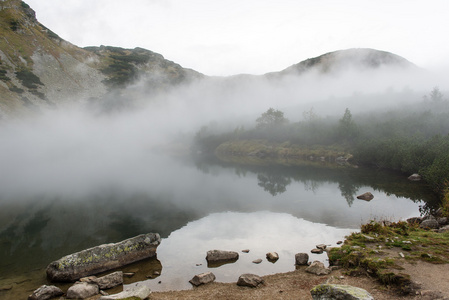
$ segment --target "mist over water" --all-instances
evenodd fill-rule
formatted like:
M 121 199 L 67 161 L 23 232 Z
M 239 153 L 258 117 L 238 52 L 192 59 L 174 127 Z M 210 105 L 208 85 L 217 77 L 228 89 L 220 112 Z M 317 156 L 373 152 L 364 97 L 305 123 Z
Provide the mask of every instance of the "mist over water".
M 347 106 L 353 113 L 387 109 L 420 100 L 436 83 L 431 73 L 382 68 L 370 71 L 348 70 L 339 75 L 331 73 L 324 75 L 311 72 L 303 76 L 288 76 L 284 78 L 270 80 L 266 78 L 241 75 L 227 78 L 211 78 L 194 82 L 163 93 L 148 93 L 143 82 L 138 83 L 121 93 L 121 97 L 104 99 L 89 105 L 84 104 L 67 106 L 56 109 L 43 111 L 37 115 L 21 119 L 3 120 L 0 129 L 0 164 L 5 171 L 0 174 L 0 196 L 20 196 L 40 194 L 71 195 L 83 195 L 111 187 L 132 190 L 146 189 L 147 181 L 160 182 L 166 171 L 160 158 L 155 159 L 151 152 L 158 148 L 174 143 L 188 146 L 191 139 L 201 126 L 208 125 L 219 131 L 232 130 L 240 125 L 252 127 L 256 118 L 270 107 L 283 110 L 292 123 L 302 119 L 302 113 L 312 108 L 320 116 L 341 116 Z
M 431 201 L 424 186 L 410 183 L 403 177 L 359 169 L 342 171 L 300 166 L 237 166 L 230 163 L 205 161 L 190 153 L 191 140 L 204 125 L 216 133 L 231 131 L 240 126 L 252 129 L 258 116 L 271 107 L 282 110 L 291 122 L 302 121 L 304 112 L 312 109 L 321 117 L 340 118 L 348 107 L 354 114 L 384 111 L 419 102 L 438 83 L 427 73 L 401 72 L 395 68 L 361 72 L 349 69 L 341 75 L 310 73 L 300 77 L 290 76 L 272 79 L 242 75 L 226 78 L 210 78 L 196 81 L 162 92 L 149 91 L 143 80 L 114 96 L 41 111 L 26 117 L 0 120 L 0 239 L 0 270 L 0 281 L 7 282 L 17 274 L 37 270 L 41 273 L 48 263 L 65 255 L 100 244 L 119 241 L 145 232 L 159 232 L 164 239 L 158 251 L 163 268 L 161 289 L 184 288 L 192 272 L 205 271 L 207 267 L 192 268 L 205 254 L 209 247 L 221 248 L 226 246 L 237 251 L 249 247 L 257 256 L 276 249 L 267 249 L 269 242 L 259 231 L 266 233 L 271 230 L 269 237 L 279 240 L 283 247 L 279 252 L 284 258 L 272 268 L 261 269 L 263 274 L 290 271 L 293 263 L 287 258 L 297 251 L 307 251 L 316 243 L 332 243 L 371 218 L 403 219 L 419 214 L 419 207 Z M 252 254 L 237 264 L 214 271 L 222 281 L 234 281 L 234 272 L 254 269 Z M 189 242 L 201 244 L 201 252 L 190 248 L 185 261 L 179 261 L 178 247 Z M 376 199 L 369 202 L 356 200 L 355 195 L 371 190 Z M 314 236 L 300 249 L 290 243 Z M 265 219 L 271 219 L 273 227 L 266 228 Z M 250 227 L 246 232 L 239 229 L 244 225 Z M 44 284 L 40 278 L 34 285 Z M 279 190 L 270 190 L 274 184 Z

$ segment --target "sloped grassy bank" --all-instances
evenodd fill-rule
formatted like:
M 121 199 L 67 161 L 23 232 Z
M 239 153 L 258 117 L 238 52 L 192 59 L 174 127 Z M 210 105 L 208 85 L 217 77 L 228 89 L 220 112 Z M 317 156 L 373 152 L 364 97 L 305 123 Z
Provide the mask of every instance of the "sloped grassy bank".
M 354 276 L 366 276 L 375 278 L 382 284 L 391 288 L 401 295 L 409 295 L 416 291 L 419 287 L 403 267 L 405 262 L 413 264 L 419 261 L 435 264 L 449 264 L 449 231 L 441 232 L 420 227 L 418 223 L 398 222 L 383 222 L 371 221 L 370 223 L 362 225 L 360 233 L 354 233 L 347 237 L 344 243 L 341 247 L 329 249 L 328 253 L 330 265 L 342 267 L 347 275 Z
M 232 160 L 232 158 L 239 158 L 240 161 L 243 156 L 250 161 L 252 157 L 255 161 L 266 160 L 283 161 L 288 160 L 291 162 L 320 162 L 325 163 L 346 162 L 352 156 L 340 146 L 332 146 L 312 145 L 312 146 L 293 144 L 290 142 L 279 143 L 267 140 L 268 139 L 255 139 L 253 140 L 238 140 L 228 141 L 221 144 L 215 149 L 215 155 L 219 158 L 226 161 Z

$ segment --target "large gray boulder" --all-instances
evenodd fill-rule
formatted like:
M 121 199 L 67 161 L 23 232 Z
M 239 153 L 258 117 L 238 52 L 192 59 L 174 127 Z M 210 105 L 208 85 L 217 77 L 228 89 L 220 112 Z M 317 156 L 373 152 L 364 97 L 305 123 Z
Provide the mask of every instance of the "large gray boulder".
M 347 285 L 327 284 L 322 284 L 316 286 L 312 288 L 311 293 L 313 300 L 331 300 L 335 299 L 346 300 L 375 300 L 366 290 L 359 288 Z
M 62 290 L 56 286 L 52 286 L 42 285 L 30 295 L 29 294 L 28 300 L 45 300 L 53 298 L 64 294 Z
M 49 264 L 46 270 L 48 278 L 53 281 L 71 282 L 83 277 L 95 274 L 116 268 L 147 258 L 152 257 L 156 255 L 156 250 L 161 241 L 159 234 L 154 233 L 140 235 L 123 241 L 118 243 L 105 244 L 75 253 L 62 258 Z
M 99 289 L 98 285 L 85 282 L 79 282 L 69 288 L 67 292 L 67 298 L 70 299 L 82 299 L 94 296 L 95 295 L 99 294 Z
M 192 285 L 197 286 L 215 281 L 216 277 L 215 276 L 212 272 L 205 272 L 207 273 L 203 273 L 196 275 L 189 281 Z
M 143 282 L 137 282 L 137 283 L 130 285 L 128 285 L 124 286 L 124 290 L 121 292 L 116 294 L 110 295 L 101 296 L 98 300 L 115 300 L 130 299 L 134 299 L 133 297 L 142 299 L 146 299 L 151 293 L 151 289 Z

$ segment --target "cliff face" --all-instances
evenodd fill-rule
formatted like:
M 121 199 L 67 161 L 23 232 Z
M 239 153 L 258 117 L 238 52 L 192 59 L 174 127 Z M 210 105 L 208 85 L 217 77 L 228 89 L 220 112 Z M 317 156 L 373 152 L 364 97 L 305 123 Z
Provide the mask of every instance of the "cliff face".
M 35 13 L 25 2 L 18 0 L 1 0 L 0 5 L 0 116 L 28 110 L 37 110 L 41 107 L 56 107 L 65 102 L 82 101 L 103 97 L 112 90 L 122 88 L 133 83 L 139 79 L 144 78 L 149 90 L 157 90 L 195 78 L 203 77 L 200 73 L 186 69 L 170 61 L 164 59 L 162 55 L 143 49 L 126 49 L 110 47 L 91 47 L 84 49 L 78 47 L 64 40 L 37 21 Z

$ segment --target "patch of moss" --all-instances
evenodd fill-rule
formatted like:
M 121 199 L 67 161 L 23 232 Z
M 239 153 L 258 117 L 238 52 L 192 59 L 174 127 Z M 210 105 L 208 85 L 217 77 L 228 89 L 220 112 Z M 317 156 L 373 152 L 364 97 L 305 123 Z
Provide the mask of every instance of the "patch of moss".
M 23 70 L 16 71 L 15 73 L 17 77 L 21 82 L 24 86 L 30 89 L 37 89 L 39 84 L 40 85 L 45 85 L 41 82 L 40 78 L 30 71 L 31 70 L 25 69 L 21 69 Z

